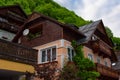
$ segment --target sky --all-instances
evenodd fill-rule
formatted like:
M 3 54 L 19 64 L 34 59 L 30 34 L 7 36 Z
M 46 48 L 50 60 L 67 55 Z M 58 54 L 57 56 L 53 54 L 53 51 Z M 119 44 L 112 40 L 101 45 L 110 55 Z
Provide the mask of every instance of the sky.
M 76 14 L 86 20 L 92 20 L 94 21 L 102 19 L 105 26 L 108 26 L 112 31 L 114 36 L 119 37 L 120 37 L 120 0 L 53 0 L 62 6 L 65 7 L 70 10 L 75 12 Z

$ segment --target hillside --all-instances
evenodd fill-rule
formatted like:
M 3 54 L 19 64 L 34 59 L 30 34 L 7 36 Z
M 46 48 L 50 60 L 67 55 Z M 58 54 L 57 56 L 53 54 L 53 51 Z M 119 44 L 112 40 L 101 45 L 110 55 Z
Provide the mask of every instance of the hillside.
M 69 11 L 69 10 L 63 7 L 62 7 L 52 0 L 0 0 L 0 6 L 4 6 L 16 4 L 20 5 L 26 13 L 27 14 L 29 15 L 30 14 L 35 11 L 51 17 L 63 23 L 68 23 L 75 24 L 77 26 L 81 26 L 86 24 L 90 22 L 88 21 L 86 21 L 82 18 L 76 15 L 73 11 Z

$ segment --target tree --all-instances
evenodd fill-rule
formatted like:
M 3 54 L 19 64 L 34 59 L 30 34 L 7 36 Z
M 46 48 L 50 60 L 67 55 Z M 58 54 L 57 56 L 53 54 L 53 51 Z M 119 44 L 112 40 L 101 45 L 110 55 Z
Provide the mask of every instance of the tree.
M 112 38 L 113 36 L 113 34 L 111 30 L 107 27 L 105 27 L 106 31 L 107 34 L 109 38 Z
M 74 49 L 76 54 L 73 58 L 73 63 L 68 64 L 70 63 L 68 63 L 65 65 L 61 72 L 60 79 L 61 80 L 97 80 L 95 79 L 101 75 L 99 73 L 95 71 L 95 65 L 92 61 L 87 58 L 85 58 L 82 50 L 82 46 L 81 45 L 77 45 L 76 41 L 74 41 L 73 40 L 72 45 Z
M 113 37 L 112 40 L 115 46 L 114 49 L 116 50 L 120 50 L 120 38 L 118 37 Z
M 76 54 L 74 58 L 73 56 L 73 60 L 75 64 L 78 69 L 79 70 L 78 75 L 81 79 L 82 80 L 96 80 L 97 76 L 98 78 L 100 74 L 94 70 L 95 66 L 95 65 L 92 61 L 87 58 L 85 58 L 82 50 L 82 46 L 80 45 L 76 45 L 78 44 L 74 41 L 73 40 L 72 45 L 74 49 Z

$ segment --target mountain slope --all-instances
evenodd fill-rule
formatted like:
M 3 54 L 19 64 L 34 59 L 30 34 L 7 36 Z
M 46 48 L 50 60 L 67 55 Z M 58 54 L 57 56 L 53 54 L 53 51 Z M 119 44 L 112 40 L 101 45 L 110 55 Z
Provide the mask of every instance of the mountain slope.
M 39 12 L 43 14 L 51 17 L 63 23 L 67 23 L 74 24 L 77 26 L 82 26 L 89 23 L 89 21 L 86 21 L 82 18 L 76 15 L 73 11 L 69 11 L 69 10 L 63 7 L 62 7 L 52 0 L 0 0 L 0 6 L 4 6 L 16 4 L 19 4 L 23 9 L 26 13 L 26 14 L 30 14 L 34 11 Z

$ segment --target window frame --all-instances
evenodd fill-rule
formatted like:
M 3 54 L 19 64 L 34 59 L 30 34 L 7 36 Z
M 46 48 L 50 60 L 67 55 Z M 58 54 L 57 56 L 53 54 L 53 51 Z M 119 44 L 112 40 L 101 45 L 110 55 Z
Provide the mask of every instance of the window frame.
M 99 63 L 100 65 L 101 61 L 101 58 L 99 57 L 98 56 L 96 60 L 98 64 Z M 99 60 L 99 61 L 98 62 L 98 60 Z
M 94 61 L 94 55 L 90 53 L 89 52 L 87 56 L 88 58 L 89 59 L 92 61 Z
M 68 61 L 73 61 L 73 58 L 76 54 L 73 48 L 71 47 L 67 47 L 67 51 Z M 70 55 L 68 50 L 68 48 L 70 51 Z M 74 55 L 73 56 L 73 54 L 74 54 Z
M 57 47 L 55 46 L 51 46 L 53 47 L 50 47 L 43 49 L 40 50 L 40 63 L 44 63 L 56 61 L 57 57 Z M 45 51 L 45 61 L 44 62 L 42 61 L 43 57 L 42 55 L 42 51 Z M 52 51 L 55 47 L 55 59 L 53 59 L 53 53 L 52 52 L 54 51 Z M 48 60 L 48 56 L 46 55 L 50 54 L 50 60 Z M 50 50 L 50 53 L 47 53 L 48 50 Z
M 105 59 L 104 61 L 104 65 L 108 67 L 108 63 Z

